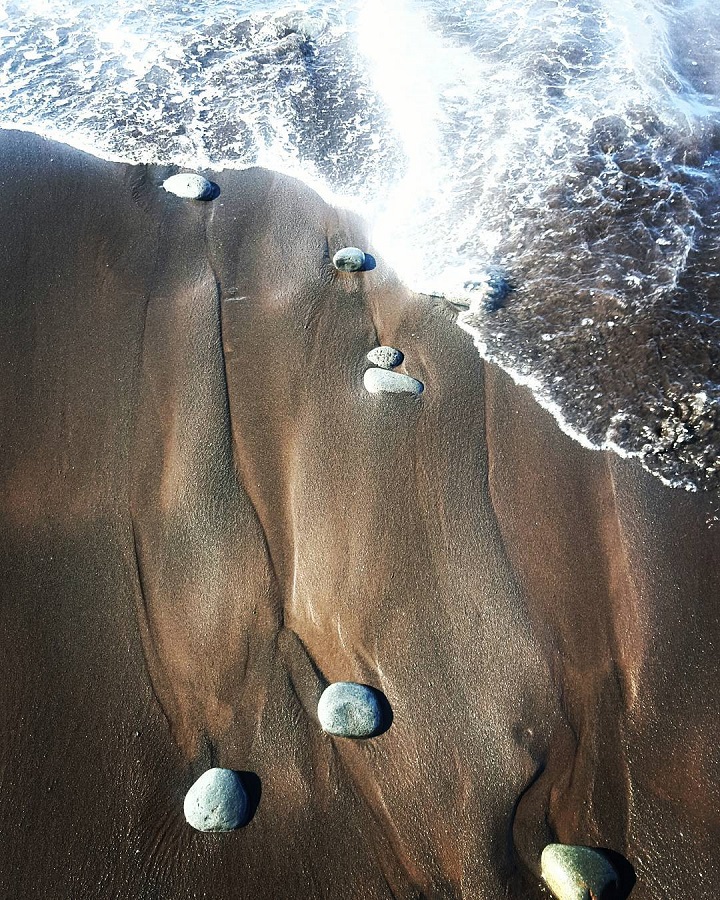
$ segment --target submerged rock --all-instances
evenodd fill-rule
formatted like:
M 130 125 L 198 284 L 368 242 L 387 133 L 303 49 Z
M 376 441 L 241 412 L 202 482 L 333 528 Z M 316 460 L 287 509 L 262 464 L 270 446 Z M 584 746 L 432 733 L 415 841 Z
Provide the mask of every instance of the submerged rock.
M 336 252 L 333 258 L 333 264 L 337 270 L 348 272 L 356 272 L 362 270 L 365 264 L 365 255 L 363 251 L 354 247 L 346 247 Z
M 381 730 L 383 723 L 382 709 L 379 692 L 367 686 L 351 682 L 338 682 L 332 684 L 323 692 L 318 705 L 318 718 L 324 731 L 333 735 L 351 738 L 364 738 L 372 736 Z
M 479 293 L 483 295 L 482 308 L 489 313 L 495 312 L 504 307 L 507 299 L 513 290 L 513 286 L 508 277 L 503 271 L 497 268 L 490 268 L 484 277 L 478 280 L 472 280 L 464 283 L 464 289 L 470 293 Z
M 602 897 L 609 886 L 618 884 L 618 875 L 614 868 L 603 854 L 588 847 L 557 844 L 549 844 L 544 849 L 541 856 L 541 874 L 547 885 L 558 900 L 589 900 Z
M 402 393 L 421 394 L 425 386 L 419 381 L 409 376 L 394 372 L 381 368 L 370 368 L 364 372 L 364 386 L 371 393 Z
M 180 197 L 188 199 L 202 200 L 211 199 L 213 192 L 213 184 L 202 176 L 192 173 L 181 173 L 170 177 L 163 182 L 163 189 Z
M 402 352 L 394 348 L 387 346 L 379 346 L 372 349 L 367 355 L 367 359 L 375 365 L 387 370 L 392 369 L 401 364 L 404 358 Z
M 184 803 L 184 812 L 187 822 L 198 831 L 207 832 L 224 832 L 233 830 L 244 824 L 248 805 L 247 796 L 238 773 L 232 770 L 221 768 L 211 768 L 202 774 L 191 787 L 186 795 Z

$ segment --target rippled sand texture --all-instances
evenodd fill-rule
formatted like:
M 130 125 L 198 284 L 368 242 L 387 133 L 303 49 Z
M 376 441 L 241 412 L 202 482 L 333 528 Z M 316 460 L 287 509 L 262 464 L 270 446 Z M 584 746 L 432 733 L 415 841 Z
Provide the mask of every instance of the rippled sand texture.
M 161 189 L 172 168 L 110 164 L 29 135 L 5 133 L 1 138 L 0 344 L 3 373 L 0 395 L 0 678 L 0 896 L 30 898 L 444 897 L 541 899 L 540 852 L 549 841 L 604 847 L 624 855 L 636 872 L 635 900 L 694 900 L 720 891 L 718 856 L 718 558 L 720 530 L 707 527 L 705 496 L 669 489 L 629 460 L 583 449 L 498 368 L 481 360 L 449 304 L 402 289 L 355 218 L 330 207 L 300 182 L 266 171 L 205 173 L 221 190 L 213 202 L 183 200 Z M 199 834 L 185 824 L 182 798 L 201 773 L 214 766 L 240 771 L 250 789 L 251 822 L 231 834 Z M 377 737 L 358 742 L 323 734 L 315 713 L 321 692 L 333 681 L 356 681 L 380 689 L 393 709 L 393 725 Z M 405 353 L 400 370 L 426 385 L 421 395 L 374 395 L 362 387 L 367 351 L 382 343 Z M 331 265 L 332 254 L 343 246 L 360 246 L 378 260 L 375 270 L 340 274 Z

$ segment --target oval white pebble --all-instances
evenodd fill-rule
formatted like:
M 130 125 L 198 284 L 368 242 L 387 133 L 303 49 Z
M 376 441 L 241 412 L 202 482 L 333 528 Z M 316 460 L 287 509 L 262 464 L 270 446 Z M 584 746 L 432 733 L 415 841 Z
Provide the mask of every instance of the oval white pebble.
M 184 800 L 184 812 L 187 822 L 198 831 L 207 832 L 224 832 L 231 831 L 244 824 L 248 805 L 247 795 L 237 772 L 222 768 L 211 768 L 202 774 L 189 789 Z
M 372 363 L 384 369 L 392 369 L 401 364 L 404 358 L 402 352 L 394 348 L 387 346 L 379 346 L 372 349 L 367 355 L 367 359 Z
M 381 368 L 370 368 L 364 372 L 364 386 L 369 393 L 401 393 L 420 394 L 424 389 L 423 383 L 409 376 L 394 372 Z
M 383 722 L 382 711 L 377 693 L 367 686 L 351 682 L 337 682 L 328 686 L 321 696 L 318 706 L 318 717 L 323 730 L 333 735 L 352 738 L 363 738 L 372 736 L 381 729 Z
M 213 185 L 207 179 L 200 175 L 192 173 L 181 173 L 170 177 L 164 181 L 163 186 L 165 190 L 178 196 L 187 199 L 203 200 L 211 198 L 213 191 Z
M 348 272 L 356 272 L 362 270 L 365 264 L 365 254 L 361 249 L 353 247 L 348 247 L 337 251 L 333 257 L 333 264 L 338 270 Z

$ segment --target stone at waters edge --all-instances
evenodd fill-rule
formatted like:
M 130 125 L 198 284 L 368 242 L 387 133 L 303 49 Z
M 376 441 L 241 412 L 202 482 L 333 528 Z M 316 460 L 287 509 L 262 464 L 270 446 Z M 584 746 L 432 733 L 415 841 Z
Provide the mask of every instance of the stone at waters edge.
M 347 247 L 336 252 L 333 257 L 333 264 L 337 270 L 348 272 L 356 272 L 362 270 L 365 263 L 365 255 L 363 251 L 354 247 Z
M 580 846 L 557 844 L 549 844 L 544 849 L 541 856 L 541 874 L 546 883 L 558 900 L 600 900 L 604 892 L 610 885 L 618 883 L 618 876 L 614 868 L 604 855 L 591 848 Z
M 424 389 L 423 383 L 409 376 L 394 372 L 381 368 L 368 368 L 364 374 L 364 386 L 369 393 L 401 393 L 420 394 Z
M 187 822 L 198 831 L 207 832 L 225 832 L 234 830 L 244 824 L 248 805 L 247 796 L 238 773 L 232 770 L 221 768 L 211 768 L 202 774 L 189 789 L 184 800 L 184 812 Z
M 364 738 L 372 736 L 382 728 L 383 722 L 382 711 L 377 693 L 373 689 L 361 684 L 350 682 L 337 682 L 328 686 L 321 696 L 318 706 L 318 716 L 322 729 L 332 735 L 351 738 Z
M 404 356 L 400 350 L 387 346 L 379 346 L 372 349 L 367 355 L 367 359 L 372 363 L 384 369 L 393 369 L 403 362 Z
M 170 177 L 163 182 L 163 188 L 167 191 L 185 199 L 203 200 L 208 199 L 212 196 L 213 190 L 213 184 L 202 176 L 192 173 L 181 173 Z

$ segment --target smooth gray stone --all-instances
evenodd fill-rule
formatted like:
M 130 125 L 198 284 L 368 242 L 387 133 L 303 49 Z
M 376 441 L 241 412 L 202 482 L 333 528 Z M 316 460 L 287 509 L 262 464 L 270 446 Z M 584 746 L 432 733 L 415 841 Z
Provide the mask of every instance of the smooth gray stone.
M 423 383 L 406 375 L 379 368 L 368 368 L 364 374 L 364 386 L 371 393 L 403 393 L 420 394 L 424 389 Z
M 387 370 L 392 369 L 399 365 L 403 362 L 404 356 L 400 350 L 387 346 L 379 346 L 372 349 L 367 355 L 367 359 L 375 365 Z
M 383 722 L 382 712 L 378 695 L 370 687 L 352 682 L 338 682 L 332 684 L 323 692 L 318 705 L 318 718 L 324 731 L 333 735 L 351 738 L 363 738 L 370 737 L 381 729 Z
M 338 250 L 333 257 L 333 263 L 336 269 L 347 272 L 356 272 L 362 270 L 365 264 L 365 255 L 363 251 L 354 247 L 348 247 Z
M 170 177 L 164 181 L 163 188 L 167 191 L 185 199 L 203 200 L 211 198 L 213 191 L 213 184 L 202 176 L 192 173 L 181 173 Z
M 198 831 L 207 832 L 225 832 L 234 830 L 244 823 L 247 812 L 248 802 L 246 793 L 238 773 L 232 770 L 221 768 L 211 768 L 202 774 L 190 788 L 184 800 L 184 812 L 187 822 Z
M 556 844 L 549 844 L 544 849 L 541 856 L 541 874 L 547 885 L 558 900 L 590 900 L 601 897 L 610 885 L 618 885 L 618 875 L 614 868 L 604 855 L 591 848 L 580 846 Z

